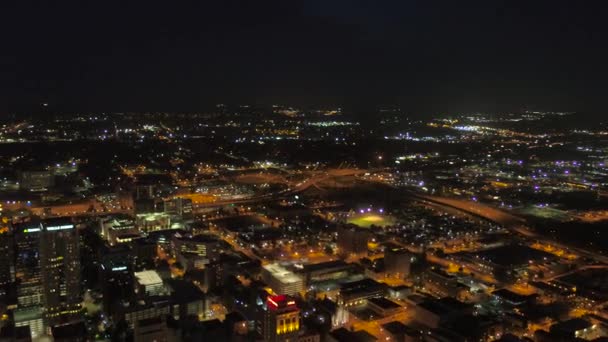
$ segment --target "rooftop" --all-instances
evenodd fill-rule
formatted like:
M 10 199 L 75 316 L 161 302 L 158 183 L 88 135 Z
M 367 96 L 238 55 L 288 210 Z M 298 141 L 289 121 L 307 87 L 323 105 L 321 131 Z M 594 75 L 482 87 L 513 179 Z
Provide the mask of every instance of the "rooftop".
M 463 311 L 469 307 L 468 305 L 450 297 L 446 297 L 441 299 L 427 299 L 417 305 L 439 316 L 443 315 L 447 315 L 459 311 Z
M 375 305 L 383 309 L 396 309 L 401 307 L 400 305 L 394 302 L 383 297 L 375 297 L 377 298 L 372 298 L 368 299 L 368 302 L 370 302 Z
M 584 319 L 580 318 L 576 318 L 557 323 L 551 326 L 551 332 L 557 332 L 557 331 L 561 332 L 574 333 L 574 332 L 586 329 L 592 326 L 590 322 Z
M 303 272 L 307 273 L 309 272 L 313 272 L 328 269 L 345 267 L 349 267 L 351 265 L 342 260 L 333 260 L 335 261 L 331 261 L 313 264 L 308 264 L 303 266 Z
M 492 292 L 493 295 L 498 297 L 509 302 L 516 303 L 518 303 L 517 304 L 526 302 L 529 298 L 529 296 L 526 296 L 518 294 L 507 289 L 502 289 Z
M 393 321 L 382 325 L 382 327 L 394 336 L 406 335 L 411 336 L 417 336 L 421 334 L 420 331 L 404 324 L 401 322 L 397 321 Z
M 139 272 L 135 272 L 134 275 L 136 277 L 137 281 L 140 285 L 146 286 L 153 285 L 162 284 L 162 280 L 157 272 L 153 270 L 147 270 L 145 271 Z
M 530 261 L 542 260 L 546 259 L 552 261 L 555 257 L 551 254 L 522 245 L 506 245 L 495 248 L 475 253 L 478 258 L 484 260 L 491 262 L 500 266 L 509 267 L 517 267 L 529 264 Z
M 361 291 L 369 291 L 371 292 L 381 290 L 387 287 L 386 285 L 369 278 L 363 278 L 365 279 L 344 284 L 341 285 L 341 291 L 340 289 L 341 294 L 353 293 Z
M 358 331 L 354 332 L 348 330 L 344 328 L 339 328 L 329 333 L 336 341 L 341 342 L 369 342 L 376 341 L 377 339 L 365 331 L 363 330 Z
M 303 281 L 301 277 L 288 270 L 280 265 L 275 263 L 276 264 L 271 264 L 263 266 L 264 269 L 269 272 L 272 276 L 276 278 L 282 283 L 286 284 L 299 282 Z

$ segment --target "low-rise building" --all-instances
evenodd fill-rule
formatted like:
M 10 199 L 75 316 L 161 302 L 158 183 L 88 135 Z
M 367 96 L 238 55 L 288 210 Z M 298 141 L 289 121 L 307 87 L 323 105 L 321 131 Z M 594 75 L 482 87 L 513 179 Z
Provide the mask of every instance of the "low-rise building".
M 157 296 L 166 294 L 167 290 L 160 276 L 156 271 L 152 270 L 146 270 L 139 272 L 135 272 L 134 275 L 136 282 L 136 290 L 140 295 L 153 296 Z
M 304 281 L 300 276 L 285 268 L 278 264 L 270 264 L 262 267 L 262 280 L 270 286 L 274 292 L 279 294 L 294 295 L 304 290 Z

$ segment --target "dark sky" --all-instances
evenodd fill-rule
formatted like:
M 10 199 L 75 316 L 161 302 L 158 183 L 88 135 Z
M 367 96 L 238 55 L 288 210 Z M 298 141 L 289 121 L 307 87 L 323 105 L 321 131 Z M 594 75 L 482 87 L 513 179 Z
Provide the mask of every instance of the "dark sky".
M 603 1 L 517 0 L 502 1 L 316 0 L 126 1 L 38 1 L 2 1 L 0 11 L 0 113 L 29 111 L 43 101 L 67 111 L 198 111 L 216 103 L 238 103 L 314 105 L 339 105 L 356 108 L 380 104 L 398 104 L 412 112 L 517 110 L 525 106 L 542 109 L 603 112 L 608 94 L 608 14 Z

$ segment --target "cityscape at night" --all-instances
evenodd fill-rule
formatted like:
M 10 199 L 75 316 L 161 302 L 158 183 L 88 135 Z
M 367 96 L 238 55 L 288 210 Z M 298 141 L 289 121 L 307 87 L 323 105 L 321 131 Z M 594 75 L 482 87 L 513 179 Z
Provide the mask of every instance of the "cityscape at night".
M 6 32 L 14 32 L 0 51 L 0 92 L 0 341 L 109 341 L 456 342 L 491 341 L 514 342 L 608 341 L 608 122 L 606 118 L 608 33 L 602 8 L 570 1 L 452 3 L 335 1 L 252 3 L 240 0 L 171 8 L 163 6 L 9 5 Z

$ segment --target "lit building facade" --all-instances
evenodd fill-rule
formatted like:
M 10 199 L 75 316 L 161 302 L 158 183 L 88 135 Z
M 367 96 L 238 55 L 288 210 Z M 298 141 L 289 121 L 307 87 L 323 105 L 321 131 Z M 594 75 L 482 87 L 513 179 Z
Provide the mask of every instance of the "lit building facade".
M 45 316 L 48 325 L 54 325 L 69 322 L 79 317 L 82 299 L 80 285 L 81 281 L 79 244 L 78 231 L 72 222 L 64 220 L 49 220 L 42 223 L 43 230 L 40 236 L 40 264 L 43 292 L 43 300 Z
M 294 300 L 285 295 L 267 296 L 266 303 L 266 310 L 262 312 L 262 317 L 259 325 L 258 330 L 263 337 L 264 341 L 275 342 L 279 342 L 296 341 L 300 332 L 300 311 Z
M 294 295 L 304 290 L 304 282 L 303 278 L 286 269 L 278 264 L 272 264 L 263 266 L 261 274 L 262 274 L 262 280 L 268 284 L 272 290 L 276 293 L 291 295 Z
M 14 230 L 15 246 L 15 276 L 17 284 L 17 291 L 18 307 L 23 308 L 41 305 L 43 291 L 40 264 L 40 246 L 41 236 L 43 228 L 41 222 L 29 222 L 17 225 Z
M 7 219 L 7 222 L 0 221 L 0 298 L 5 298 L 7 286 L 15 281 L 14 254 L 14 242 L 13 235 L 9 228 Z M 2 220 L 6 218 L 0 218 Z

